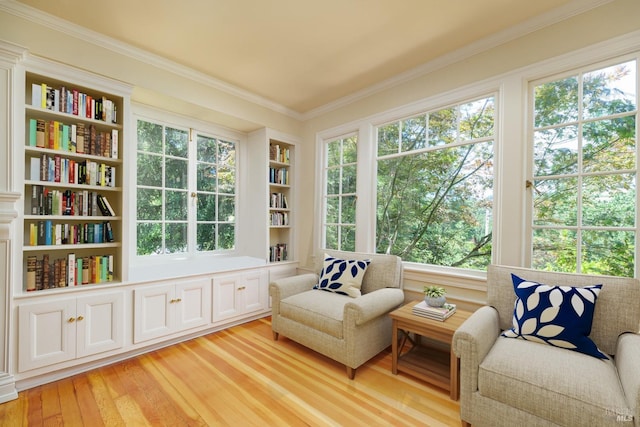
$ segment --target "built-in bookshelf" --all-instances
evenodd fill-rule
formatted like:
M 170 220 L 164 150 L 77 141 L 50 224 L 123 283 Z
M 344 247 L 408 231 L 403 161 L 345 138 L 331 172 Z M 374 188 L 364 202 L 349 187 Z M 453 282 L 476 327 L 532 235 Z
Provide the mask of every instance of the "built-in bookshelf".
M 269 262 L 289 261 L 291 252 L 293 219 L 292 214 L 292 198 L 294 145 L 272 139 L 269 139 L 269 207 L 268 211 L 269 235 Z
M 76 286 L 112 283 L 121 280 L 122 266 L 122 156 L 123 150 L 125 102 L 123 97 L 39 73 L 25 72 L 24 207 L 23 264 L 23 291 L 27 292 Z

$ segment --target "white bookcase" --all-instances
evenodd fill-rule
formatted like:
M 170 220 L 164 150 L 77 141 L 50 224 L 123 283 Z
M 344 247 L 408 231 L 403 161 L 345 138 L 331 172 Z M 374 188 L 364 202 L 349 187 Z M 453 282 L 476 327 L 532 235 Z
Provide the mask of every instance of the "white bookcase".
M 297 261 L 295 243 L 297 190 L 296 150 L 298 142 L 295 137 L 270 129 L 264 128 L 250 133 L 248 140 L 251 149 L 247 159 L 248 179 L 253 182 L 263 182 L 263 186 L 257 187 L 243 199 L 244 204 L 241 210 L 243 228 L 245 235 L 241 238 L 243 253 L 264 259 L 270 264 Z M 264 222 L 256 221 L 258 215 L 263 215 Z
M 125 174 L 123 163 L 125 128 L 124 124 L 129 105 L 128 92 L 123 91 L 124 85 L 97 76 L 36 61 L 34 68 L 26 68 L 24 76 L 24 141 L 18 148 L 18 155 L 24 159 L 24 193 L 22 248 L 22 279 L 20 289 L 14 289 L 16 295 L 41 291 L 51 292 L 63 288 L 117 283 L 123 280 L 123 185 Z

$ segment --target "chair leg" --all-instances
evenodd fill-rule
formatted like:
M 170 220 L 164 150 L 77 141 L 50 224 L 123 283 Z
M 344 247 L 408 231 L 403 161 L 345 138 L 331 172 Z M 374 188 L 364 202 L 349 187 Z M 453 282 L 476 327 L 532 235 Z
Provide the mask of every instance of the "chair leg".
M 470 423 L 463 420 L 461 420 L 461 426 L 464 427 L 471 427 L 471 424 Z
M 346 366 L 346 370 L 348 378 L 351 380 L 352 380 L 355 378 L 356 370 L 355 368 L 352 368 L 348 366 Z
M 273 336 L 273 340 L 276 341 L 277 341 L 279 337 L 279 333 L 274 331 L 272 331 Z

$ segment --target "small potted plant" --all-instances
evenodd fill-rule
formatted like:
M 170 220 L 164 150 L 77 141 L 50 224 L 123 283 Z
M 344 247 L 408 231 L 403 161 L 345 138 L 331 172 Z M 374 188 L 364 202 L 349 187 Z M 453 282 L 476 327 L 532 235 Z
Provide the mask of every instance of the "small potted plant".
M 432 285 L 424 287 L 425 301 L 429 306 L 434 307 L 441 307 L 445 304 L 446 300 L 445 296 L 446 292 L 445 289 L 439 286 Z

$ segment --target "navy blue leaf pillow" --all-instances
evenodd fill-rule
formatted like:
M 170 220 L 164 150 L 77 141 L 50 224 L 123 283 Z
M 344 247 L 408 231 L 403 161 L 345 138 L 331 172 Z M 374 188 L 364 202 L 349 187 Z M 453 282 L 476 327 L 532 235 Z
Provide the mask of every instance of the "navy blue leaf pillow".
M 596 345 L 588 336 L 590 334 L 596 301 L 602 286 L 601 284 L 582 287 L 560 286 L 552 286 L 529 281 L 512 274 L 514 289 L 517 296 L 514 311 L 512 328 L 503 332 L 503 336 L 511 338 L 518 338 L 572 350 L 603 359 L 609 358 L 598 349 Z
M 367 268 L 372 260 L 343 260 L 325 254 L 324 264 L 320 274 L 319 283 L 314 286 L 314 289 L 318 289 L 348 296 L 355 298 L 361 296 L 361 284 Z

